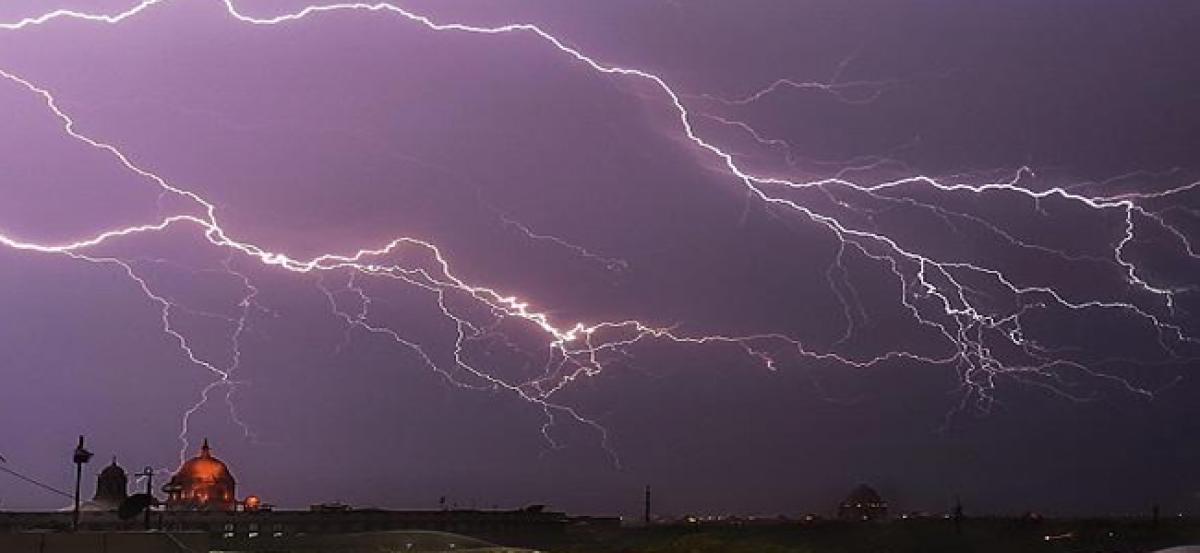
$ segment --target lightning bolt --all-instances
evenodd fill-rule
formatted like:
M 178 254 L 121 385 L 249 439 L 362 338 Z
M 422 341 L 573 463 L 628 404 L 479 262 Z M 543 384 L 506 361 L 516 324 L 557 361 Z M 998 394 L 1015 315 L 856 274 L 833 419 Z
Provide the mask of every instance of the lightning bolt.
M 872 103 L 888 92 L 911 81 L 906 79 L 846 80 L 842 77 L 857 58 L 860 52 L 856 52 L 844 58 L 838 63 L 829 79 L 824 81 L 805 81 L 789 78 L 780 78 L 757 90 L 737 98 L 728 98 L 711 94 L 703 94 L 698 96 L 730 106 L 742 106 L 751 104 L 784 90 L 813 91 L 824 94 L 838 102 L 850 105 L 863 105 Z M 939 76 L 944 78 L 950 74 L 948 72 Z
M 792 149 L 788 143 L 765 137 L 744 123 L 691 110 L 685 100 L 695 98 L 674 89 L 663 76 L 642 69 L 606 64 L 532 23 L 485 26 L 441 22 L 388 2 L 315 4 L 275 16 L 250 16 L 229 0 L 221 0 L 227 14 L 238 23 L 259 26 L 282 25 L 332 12 L 356 11 L 386 14 L 433 31 L 485 35 L 525 34 L 598 74 L 631 79 L 651 85 L 674 111 L 677 130 L 690 146 L 713 161 L 774 217 L 784 216 L 816 225 L 839 245 L 826 274 L 832 291 L 843 304 L 846 329 L 834 347 L 853 339 L 866 314 L 848 273 L 851 257 L 876 268 L 896 286 L 896 302 L 918 327 L 938 338 L 945 351 L 927 354 L 898 350 L 860 357 L 816 347 L 783 333 L 695 335 L 637 320 L 559 323 L 530 300 L 459 278 L 437 245 L 415 237 L 400 237 L 380 246 L 298 259 L 232 236 L 221 225 L 215 204 L 138 165 L 115 146 L 80 133 L 49 90 L 1 68 L 0 77 L 41 97 L 69 137 L 108 154 L 117 163 L 158 189 L 160 194 L 178 197 L 196 209 L 62 244 L 27 242 L 0 233 L 0 245 L 26 252 L 64 256 L 84 262 L 117 267 L 159 311 L 164 334 L 174 340 L 187 360 L 215 377 L 183 417 L 180 439 L 186 442 L 188 420 L 221 387 L 234 419 L 253 435 L 236 414 L 233 397 L 239 383 L 232 377 L 242 363 L 241 338 L 249 326 L 258 289 L 227 260 L 224 272 L 239 280 L 244 291 L 231 324 L 232 362 L 224 366 L 197 353 L 171 319 L 183 306 L 157 291 L 126 259 L 92 253 L 105 244 L 170 228 L 192 228 L 212 246 L 272 269 L 314 275 L 333 315 L 347 327 L 346 346 L 353 330 L 384 338 L 416 356 L 421 363 L 458 388 L 501 390 L 540 409 L 547 416 L 542 432 L 554 448 L 553 427 L 561 417 L 594 430 L 610 453 L 606 428 L 554 397 L 574 382 L 600 373 L 611 359 L 625 356 L 634 345 L 656 341 L 699 346 L 732 345 L 770 370 L 778 370 L 782 359 L 833 363 L 860 370 L 900 359 L 954 367 L 961 374 L 961 408 L 991 409 L 999 378 L 1028 383 L 1072 400 L 1089 399 L 1072 391 L 1072 374 L 1113 383 L 1131 393 L 1153 398 L 1154 391 L 1099 370 L 1117 359 L 1085 363 L 1027 336 L 1024 320 L 1032 313 L 1054 309 L 1084 317 L 1093 312 L 1118 312 L 1155 331 L 1160 349 L 1172 360 L 1190 359 L 1199 342 L 1188 333 L 1176 310 L 1176 296 L 1193 292 L 1195 287 L 1162 284 L 1129 256 L 1140 228 L 1152 227 L 1168 234 L 1185 257 L 1200 260 L 1191 237 L 1165 214 L 1176 211 L 1195 218 L 1196 211 L 1168 203 L 1200 187 L 1199 181 L 1155 191 L 1087 194 L 1072 185 L 1037 189 L 1021 184 L 1033 171 L 1021 167 L 1010 181 L 975 183 L 916 176 L 863 185 L 845 178 L 854 171 L 839 171 L 834 177 L 809 180 L 758 174 L 744 167 L 718 139 L 700 132 L 698 121 L 703 118 L 741 129 L 762 145 Z M 954 232 L 981 230 L 1008 247 L 1115 270 L 1136 298 L 1077 297 L 1043 282 L 1027 282 L 985 262 L 925 253 L 919 245 L 881 229 L 876 216 L 885 209 L 913 209 L 936 218 Z M 1078 254 L 1037 244 L 984 217 L 917 198 L 917 192 L 982 199 L 995 195 L 1022 199 L 1041 214 L 1044 202 L 1063 202 L 1120 221 L 1121 237 L 1102 255 Z M 367 283 L 396 283 L 426 293 L 455 332 L 449 355 L 439 355 L 373 316 Z M 471 358 L 471 344 L 494 341 L 514 331 L 539 335 L 542 369 L 530 380 L 500 378 Z M 870 102 L 899 83 L 888 81 L 839 81 L 841 70 L 829 83 L 804 83 L 783 78 L 747 96 L 720 102 L 743 106 L 786 88 L 815 88 L 848 103 Z M 0 25 L 0 30 L 15 31 L 67 19 L 115 25 L 168 0 L 146 0 L 114 15 L 60 9 Z M 550 241 L 608 266 L 618 262 L 506 219 L 531 240 Z M 983 299 L 1001 296 L 1012 304 L 1002 310 Z M 850 163 L 860 168 L 886 162 L 885 157 Z M 515 340 L 499 339 L 504 347 L 523 349 Z M 346 295 L 354 297 L 357 308 L 346 308 Z

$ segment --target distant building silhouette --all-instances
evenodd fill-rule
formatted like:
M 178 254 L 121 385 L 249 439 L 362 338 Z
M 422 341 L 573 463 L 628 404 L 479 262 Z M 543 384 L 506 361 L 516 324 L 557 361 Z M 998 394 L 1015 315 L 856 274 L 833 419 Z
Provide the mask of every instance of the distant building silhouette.
M 184 463 L 162 490 L 168 494 L 166 505 L 169 510 L 234 511 L 238 505 L 235 494 L 236 483 L 226 464 L 213 456 L 206 438 L 198 455 Z
M 877 492 L 869 486 L 862 484 L 853 490 L 845 500 L 838 507 L 838 517 L 843 520 L 864 521 L 882 520 L 888 517 L 888 505 Z
M 115 511 L 127 497 L 128 478 L 124 469 L 118 465 L 115 456 L 112 463 L 103 469 L 98 475 L 95 495 L 92 500 L 81 505 L 81 510 L 92 511 Z

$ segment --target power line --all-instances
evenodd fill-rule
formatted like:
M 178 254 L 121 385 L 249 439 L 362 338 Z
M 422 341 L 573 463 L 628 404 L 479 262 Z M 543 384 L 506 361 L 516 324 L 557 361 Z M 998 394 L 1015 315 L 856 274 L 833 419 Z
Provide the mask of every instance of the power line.
M 0 466 L 0 472 L 4 472 L 24 481 L 30 483 L 46 490 L 69 498 L 73 498 L 73 495 L 67 492 L 61 490 L 4 466 Z M 0 458 L 0 462 L 6 462 L 1 456 Z

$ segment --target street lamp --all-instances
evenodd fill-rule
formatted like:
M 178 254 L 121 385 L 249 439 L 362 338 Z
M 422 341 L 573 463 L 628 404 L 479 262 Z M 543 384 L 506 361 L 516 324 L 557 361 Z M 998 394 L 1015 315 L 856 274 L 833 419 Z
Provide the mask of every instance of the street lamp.
M 72 530 L 78 530 L 80 515 L 80 490 L 83 465 L 89 462 L 93 454 L 84 447 L 84 436 L 80 434 L 78 444 L 73 453 L 73 461 L 76 466 L 76 475 L 74 493 L 74 503 L 72 525 Z
M 144 529 L 149 530 L 150 528 L 151 507 L 153 506 L 154 502 L 153 490 L 152 486 L 154 471 L 153 467 L 147 466 L 139 473 L 134 475 L 146 478 L 146 494 L 150 499 L 149 503 L 146 508 L 144 515 Z

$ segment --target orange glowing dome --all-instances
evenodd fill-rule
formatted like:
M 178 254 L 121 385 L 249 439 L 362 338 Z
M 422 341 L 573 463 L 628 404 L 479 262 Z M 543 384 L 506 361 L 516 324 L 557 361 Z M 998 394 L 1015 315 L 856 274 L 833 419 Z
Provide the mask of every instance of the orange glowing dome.
M 184 463 L 163 489 L 168 493 L 167 507 L 171 509 L 182 510 L 233 510 L 236 505 L 235 494 L 236 482 L 225 463 L 212 456 L 207 438 L 205 439 L 199 454 Z

